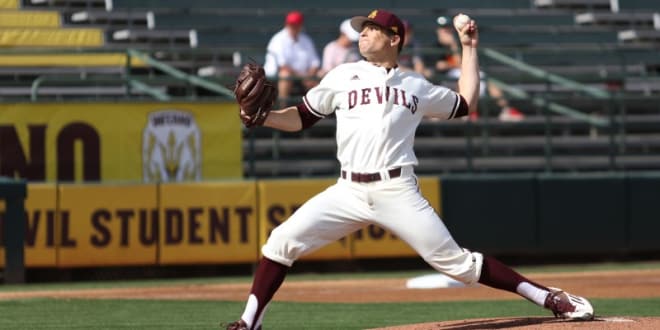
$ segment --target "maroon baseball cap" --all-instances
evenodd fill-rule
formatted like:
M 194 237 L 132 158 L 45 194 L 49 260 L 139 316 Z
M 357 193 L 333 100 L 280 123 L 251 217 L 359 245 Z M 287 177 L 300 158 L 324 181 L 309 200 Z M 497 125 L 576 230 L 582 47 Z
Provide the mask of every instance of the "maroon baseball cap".
M 375 24 L 392 32 L 397 35 L 401 38 L 401 45 L 403 45 L 405 33 L 405 28 L 403 22 L 395 15 L 385 10 L 380 9 L 376 9 L 371 12 L 368 16 L 358 16 L 351 18 L 351 25 L 355 31 L 361 32 L 364 24 L 367 22 L 371 22 Z

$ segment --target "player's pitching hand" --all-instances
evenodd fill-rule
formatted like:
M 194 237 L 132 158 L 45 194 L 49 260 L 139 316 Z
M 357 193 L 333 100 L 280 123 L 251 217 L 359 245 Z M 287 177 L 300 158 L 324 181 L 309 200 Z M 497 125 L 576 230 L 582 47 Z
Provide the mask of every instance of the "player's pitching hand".
M 463 47 L 478 47 L 478 31 L 476 22 L 474 20 L 463 14 L 458 14 L 454 19 L 454 25 L 458 33 L 459 39 Z

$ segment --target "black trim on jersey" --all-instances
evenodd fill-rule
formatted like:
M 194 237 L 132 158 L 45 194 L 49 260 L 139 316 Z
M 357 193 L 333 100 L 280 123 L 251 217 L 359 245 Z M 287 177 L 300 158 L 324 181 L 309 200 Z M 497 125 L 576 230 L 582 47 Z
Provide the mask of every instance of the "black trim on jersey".
M 297 105 L 296 105 L 301 121 L 302 125 L 302 129 L 304 129 L 308 128 L 312 126 L 321 119 L 323 118 L 318 116 L 305 104 L 307 103 L 301 103 Z
M 448 117 L 448 119 L 453 119 L 455 115 L 456 111 L 457 110 L 460 99 L 460 94 L 456 93 L 454 93 L 455 95 L 455 100 L 454 104 L 452 108 L 452 111 Z
M 466 100 L 459 94 L 460 102 L 458 107 L 458 111 L 456 113 L 456 118 L 460 117 L 467 116 L 469 112 L 469 107 Z

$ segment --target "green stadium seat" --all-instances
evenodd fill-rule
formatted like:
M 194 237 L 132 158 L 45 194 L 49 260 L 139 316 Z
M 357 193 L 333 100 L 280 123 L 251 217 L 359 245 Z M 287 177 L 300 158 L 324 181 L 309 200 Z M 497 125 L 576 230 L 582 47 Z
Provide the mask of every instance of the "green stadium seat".
M 654 13 L 648 12 L 611 13 L 590 12 L 586 13 L 575 14 L 575 23 L 585 25 L 598 25 L 616 27 L 626 26 L 629 27 L 635 26 L 648 27 L 652 27 L 654 24 Z
M 571 9 L 605 9 L 609 10 L 611 5 L 609 0 L 534 0 L 534 6 L 541 8 Z
M 612 0 L 612 12 L 620 12 L 639 11 L 643 12 L 654 11 L 660 11 L 660 2 L 652 0 Z

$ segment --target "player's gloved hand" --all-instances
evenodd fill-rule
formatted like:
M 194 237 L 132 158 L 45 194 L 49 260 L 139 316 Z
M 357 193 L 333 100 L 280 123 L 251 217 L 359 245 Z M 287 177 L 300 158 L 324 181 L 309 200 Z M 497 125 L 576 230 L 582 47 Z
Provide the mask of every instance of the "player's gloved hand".
M 260 66 L 253 63 L 249 63 L 244 66 L 238 76 L 235 83 L 234 92 L 236 100 L 240 108 L 239 116 L 246 127 L 249 128 L 263 125 L 277 98 L 277 90 L 273 83 L 266 79 L 264 69 Z

